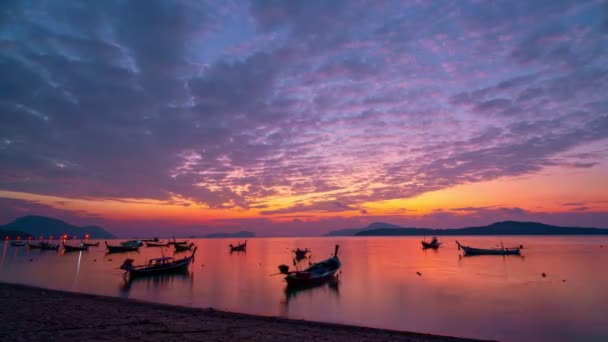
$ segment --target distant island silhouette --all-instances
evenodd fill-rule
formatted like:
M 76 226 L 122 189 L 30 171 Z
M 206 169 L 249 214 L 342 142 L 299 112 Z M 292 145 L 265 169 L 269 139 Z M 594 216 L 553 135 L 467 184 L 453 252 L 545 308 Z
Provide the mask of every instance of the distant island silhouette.
M 368 227 L 357 229 L 343 229 L 330 232 L 325 236 L 411 236 L 434 235 L 540 235 L 608 235 L 608 229 L 597 228 L 567 227 L 551 225 L 535 222 L 503 221 L 484 226 L 449 229 L 413 228 L 407 228 L 380 222 L 370 224 Z
M 16 219 L 10 223 L 0 226 L 0 237 L 8 236 L 10 240 L 19 237 L 26 239 L 29 235 L 36 239 L 40 236 L 48 237 L 53 236 L 59 239 L 61 235 L 66 234 L 70 237 L 76 236 L 82 239 L 87 233 L 93 239 L 114 238 L 115 236 L 102 228 L 97 226 L 85 226 L 81 227 L 70 224 L 58 219 L 42 216 L 28 215 Z

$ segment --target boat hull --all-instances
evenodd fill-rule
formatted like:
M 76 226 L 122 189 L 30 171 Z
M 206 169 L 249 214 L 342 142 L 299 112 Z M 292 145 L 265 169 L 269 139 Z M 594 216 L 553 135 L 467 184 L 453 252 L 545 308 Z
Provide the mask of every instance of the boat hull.
M 491 249 L 480 249 L 468 247 L 465 247 L 461 246 L 461 247 L 466 255 L 520 255 L 520 250 L 518 249 L 507 250 Z
M 425 249 L 437 249 L 439 248 L 441 244 L 440 243 L 436 244 L 430 243 L 423 241 L 421 241 L 422 247 Z

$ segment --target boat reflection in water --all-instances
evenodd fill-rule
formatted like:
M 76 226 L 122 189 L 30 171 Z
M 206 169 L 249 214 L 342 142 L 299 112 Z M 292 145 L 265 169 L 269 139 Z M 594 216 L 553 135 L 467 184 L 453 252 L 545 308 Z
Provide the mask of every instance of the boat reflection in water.
M 338 298 L 339 294 L 340 274 L 329 279 L 324 282 L 308 285 L 303 285 L 297 286 L 287 285 L 284 290 L 285 294 L 285 303 L 289 304 L 290 300 L 294 300 L 297 296 L 302 295 L 308 293 L 312 294 L 315 292 L 320 292 L 324 291 L 328 293 L 334 294 Z
M 127 298 L 132 290 L 137 289 L 154 290 L 152 291 L 169 289 L 180 283 L 193 283 L 193 272 L 186 270 L 179 272 L 175 272 L 167 274 L 161 274 L 144 277 L 128 277 L 123 279 L 120 286 L 120 295 Z

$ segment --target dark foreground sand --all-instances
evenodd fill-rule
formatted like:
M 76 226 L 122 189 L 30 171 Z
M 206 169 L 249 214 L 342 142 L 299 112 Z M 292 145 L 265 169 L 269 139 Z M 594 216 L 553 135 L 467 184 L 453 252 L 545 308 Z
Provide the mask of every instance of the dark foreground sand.
M 464 339 L 333 324 L 318 323 L 224 312 L 211 309 L 197 309 L 100 296 L 57 291 L 25 286 L 0 283 L 0 341 L 66 341 L 70 340 L 123 341 L 290 341 L 296 340 L 315 341 L 468 341 Z

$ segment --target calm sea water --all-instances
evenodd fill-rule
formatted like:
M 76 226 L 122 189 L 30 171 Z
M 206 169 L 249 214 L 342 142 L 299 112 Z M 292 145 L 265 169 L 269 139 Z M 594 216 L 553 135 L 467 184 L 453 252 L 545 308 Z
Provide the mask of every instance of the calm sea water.
M 162 255 L 159 248 L 141 248 L 139 253 L 105 255 L 105 247 L 93 247 L 87 252 L 65 254 L 1 245 L 0 281 L 27 284 L 50 288 L 139 299 L 195 307 L 210 307 L 230 311 L 430 333 L 511 341 L 608 341 L 608 237 L 458 237 L 460 242 L 467 245 L 492 247 L 501 242 L 506 246 L 524 244 L 523 256 L 488 256 L 462 257 L 452 238 L 443 238 L 444 246 L 437 251 L 421 249 L 418 237 L 388 238 L 266 238 L 249 239 L 247 253 L 229 253 L 228 245 L 236 240 L 206 239 L 193 240 L 198 247 L 197 255 L 188 275 L 177 275 L 138 280 L 126 285 L 119 267 L 126 257 L 135 259 L 138 264 Z M 311 249 L 317 261 L 330 256 L 336 243 L 341 245 L 339 256 L 343 265 L 338 282 L 296 292 L 287 292 L 283 276 L 272 276 L 280 263 L 291 264 L 292 256 L 291 250 L 297 247 Z M 172 255 L 173 247 L 165 249 L 165 255 Z

